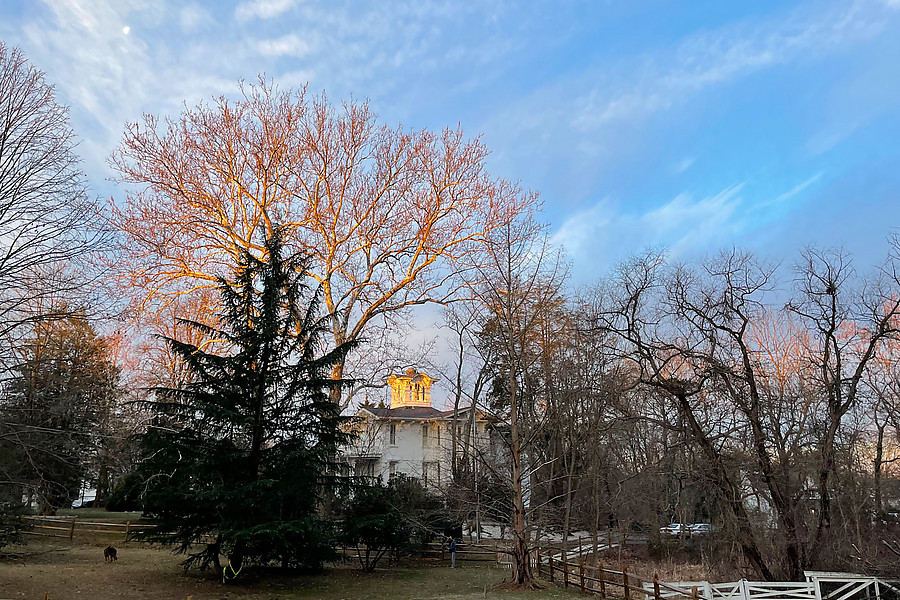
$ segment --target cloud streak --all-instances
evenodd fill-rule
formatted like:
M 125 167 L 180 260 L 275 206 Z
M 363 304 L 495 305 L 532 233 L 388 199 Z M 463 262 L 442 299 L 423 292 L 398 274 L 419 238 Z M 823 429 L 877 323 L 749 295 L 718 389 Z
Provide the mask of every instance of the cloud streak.
M 885 6 L 866 1 L 807 6 L 763 20 L 733 24 L 711 31 L 688 36 L 674 47 L 623 59 L 612 65 L 602 62 L 573 77 L 563 77 L 539 88 L 490 122 L 489 129 L 498 132 L 506 146 L 531 149 L 537 144 L 568 154 L 575 145 L 571 140 L 591 140 L 578 147 L 581 154 L 589 153 L 592 159 L 602 159 L 620 151 L 620 138 L 653 116 L 670 110 L 713 88 L 741 79 L 765 69 L 791 62 L 810 62 L 873 38 L 887 27 Z
M 650 247 L 665 247 L 675 257 L 687 257 L 723 245 L 736 244 L 802 204 L 805 193 L 824 177 L 825 172 L 818 172 L 788 190 L 773 197 L 759 193 L 752 193 L 752 182 L 743 182 L 726 188 L 712 195 L 696 198 L 691 192 L 682 192 L 666 202 L 643 211 L 629 211 L 613 200 L 606 198 L 567 218 L 553 236 L 553 242 L 565 248 L 578 267 L 577 277 L 595 277 L 614 264 L 625 258 L 627 253 Z
M 272 19 L 284 14 L 293 8 L 299 3 L 294 0 L 253 0 L 238 4 L 235 10 L 235 17 L 238 21 L 243 22 L 253 19 Z

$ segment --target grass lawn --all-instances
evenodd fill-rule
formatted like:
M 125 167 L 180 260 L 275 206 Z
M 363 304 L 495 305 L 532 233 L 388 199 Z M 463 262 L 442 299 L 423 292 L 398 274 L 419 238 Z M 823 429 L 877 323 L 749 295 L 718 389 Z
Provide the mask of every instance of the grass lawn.
M 73 517 L 79 520 L 89 521 L 110 522 L 119 522 L 124 523 L 128 521 L 137 522 L 143 514 L 139 511 L 131 512 L 110 512 L 103 508 L 80 508 L 78 509 L 59 509 L 56 516 L 65 517 Z
M 103 562 L 103 545 L 71 545 L 67 543 L 38 540 L 12 550 L 21 553 L 16 559 L 0 559 L 0 598 L 42 598 L 48 593 L 51 600 L 78 598 L 93 600 L 131 599 L 138 600 L 166 598 L 183 600 L 190 596 L 195 600 L 232 599 L 286 600 L 301 599 L 334 600 L 368 599 L 375 600 L 484 600 L 540 600 L 552 598 L 576 598 L 577 592 L 546 585 L 547 589 L 537 592 L 494 590 L 493 586 L 504 579 L 508 571 L 482 563 L 466 563 L 458 569 L 449 569 L 446 564 L 421 562 L 406 566 L 379 569 L 375 574 L 364 574 L 352 566 L 336 567 L 316 576 L 287 576 L 248 571 L 242 572 L 242 584 L 222 586 L 220 579 L 208 573 L 184 572 L 178 564 L 180 559 L 166 550 L 133 545 L 118 545 L 119 560 L 111 565 Z

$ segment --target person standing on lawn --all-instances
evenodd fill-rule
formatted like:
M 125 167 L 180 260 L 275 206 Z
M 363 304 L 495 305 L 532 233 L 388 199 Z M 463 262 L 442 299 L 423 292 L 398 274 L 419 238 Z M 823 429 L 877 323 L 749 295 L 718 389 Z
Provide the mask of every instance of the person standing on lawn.
M 451 568 L 455 568 L 456 564 L 456 555 L 457 545 L 456 541 L 454 537 L 450 536 L 448 544 L 448 549 L 450 553 L 451 564 Z

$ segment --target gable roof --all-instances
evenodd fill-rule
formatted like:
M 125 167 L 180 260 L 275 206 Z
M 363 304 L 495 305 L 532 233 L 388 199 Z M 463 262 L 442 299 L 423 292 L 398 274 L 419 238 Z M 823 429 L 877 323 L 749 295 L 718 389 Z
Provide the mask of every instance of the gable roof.
M 365 412 L 377 418 L 405 420 L 445 420 L 452 419 L 454 410 L 445 411 L 441 411 L 432 407 L 424 406 L 403 406 L 405 407 L 392 408 L 360 407 L 357 414 Z M 458 416 L 461 416 L 469 412 L 470 407 L 459 408 Z M 479 418 L 483 419 L 488 416 L 482 411 L 479 411 Z
M 365 407 L 360 409 L 366 411 L 377 417 L 386 418 L 409 419 L 430 419 L 441 418 L 443 412 L 429 406 L 405 406 L 396 408 L 387 408 Z

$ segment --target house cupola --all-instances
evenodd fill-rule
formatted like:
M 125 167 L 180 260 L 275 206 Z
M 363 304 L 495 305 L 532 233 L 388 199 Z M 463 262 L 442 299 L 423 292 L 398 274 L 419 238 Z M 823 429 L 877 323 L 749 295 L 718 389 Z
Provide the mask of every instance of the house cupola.
M 411 368 L 406 370 L 405 374 L 391 374 L 387 381 L 391 389 L 391 397 L 390 408 L 411 407 L 431 407 L 431 384 L 439 380 L 424 373 L 419 372 Z

